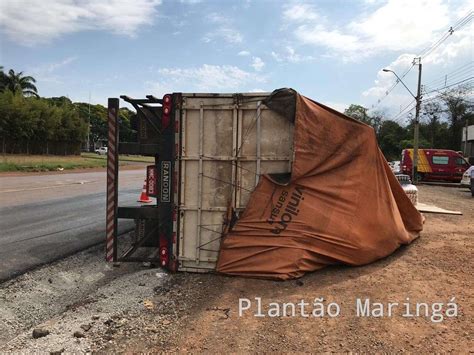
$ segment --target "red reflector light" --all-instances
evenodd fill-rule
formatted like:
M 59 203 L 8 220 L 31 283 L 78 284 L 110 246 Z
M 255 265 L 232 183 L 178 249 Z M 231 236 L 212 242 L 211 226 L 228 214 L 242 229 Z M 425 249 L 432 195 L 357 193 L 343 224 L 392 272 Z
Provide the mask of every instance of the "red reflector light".
M 160 247 L 160 254 L 159 256 L 160 262 L 162 266 L 166 266 L 167 265 L 169 260 L 168 256 L 168 252 L 166 247 L 162 247 L 161 249 Z
M 162 124 L 162 128 L 164 129 L 168 127 L 170 123 L 171 103 L 171 95 L 168 94 L 163 97 L 163 105 Z

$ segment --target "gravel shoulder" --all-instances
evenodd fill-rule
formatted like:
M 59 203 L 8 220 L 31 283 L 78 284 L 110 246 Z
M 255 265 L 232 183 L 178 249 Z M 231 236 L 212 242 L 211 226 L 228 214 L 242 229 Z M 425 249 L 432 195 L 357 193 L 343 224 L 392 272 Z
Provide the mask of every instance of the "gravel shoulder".
M 388 352 L 408 351 L 421 353 L 442 352 L 466 353 L 474 350 L 472 317 L 474 310 L 472 296 L 474 213 L 474 200 L 467 189 L 432 186 L 419 186 L 420 201 L 463 212 L 463 216 L 426 214 L 425 229 L 419 239 L 384 259 L 364 267 L 330 267 L 307 275 L 300 280 L 284 282 L 239 278 L 208 274 L 169 274 L 138 264 L 125 264 L 115 267 L 104 262 L 101 248 L 97 247 L 33 271 L 0 285 L 0 351 L 47 352 L 145 352 L 171 351 L 210 352 L 249 351 Z M 434 322 L 428 317 L 404 317 L 401 309 L 389 317 L 357 317 L 355 303 L 357 298 L 383 303 L 393 302 L 414 304 L 423 302 L 429 304 L 440 302 L 446 305 L 454 297 L 459 309 L 457 317 L 446 317 L 440 322 Z M 262 298 L 264 311 L 270 302 L 285 303 L 311 302 L 317 297 L 323 298 L 325 304 L 335 301 L 341 308 L 339 317 L 254 317 L 256 297 Z M 238 309 L 239 298 L 247 298 L 253 302 L 250 310 L 239 316 Z M 32 335 L 34 328 L 49 331 L 48 335 L 35 339 Z

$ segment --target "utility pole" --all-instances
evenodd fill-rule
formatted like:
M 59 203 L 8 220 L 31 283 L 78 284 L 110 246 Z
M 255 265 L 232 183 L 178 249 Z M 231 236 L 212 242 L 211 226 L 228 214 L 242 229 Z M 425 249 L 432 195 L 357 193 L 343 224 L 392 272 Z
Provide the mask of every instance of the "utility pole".
M 421 57 L 413 59 L 418 61 L 418 69 L 419 67 L 418 77 L 417 96 L 415 97 L 416 101 L 416 108 L 414 126 L 414 135 L 413 154 L 412 177 L 413 183 L 416 184 L 418 179 L 418 158 L 419 136 L 419 116 L 421 104 L 421 78 L 422 70 Z
M 91 93 L 89 90 L 89 95 L 88 112 L 88 119 L 87 136 L 87 152 L 90 152 L 90 127 L 91 129 L 90 118 L 91 109 L 90 105 L 91 97 Z
M 468 152 L 467 151 L 468 133 L 468 127 L 469 127 L 468 123 L 468 119 L 466 116 L 465 121 L 465 129 L 464 146 L 464 150 L 463 155 L 465 156 L 469 156 Z

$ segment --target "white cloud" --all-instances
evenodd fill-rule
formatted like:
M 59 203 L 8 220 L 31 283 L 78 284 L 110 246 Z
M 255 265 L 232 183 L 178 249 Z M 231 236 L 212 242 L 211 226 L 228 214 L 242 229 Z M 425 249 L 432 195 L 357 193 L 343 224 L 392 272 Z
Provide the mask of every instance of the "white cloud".
M 199 67 L 187 68 L 163 68 L 158 70 L 159 78 L 157 81 L 147 83 L 151 90 L 160 94 L 167 92 L 186 91 L 228 91 L 235 92 L 242 91 L 249 85 L 258 82 L 264 83 L 266 79 L 262 76 L 249 72 L 243 70 L 237 67 L 228 65 L 211 65 L 205 64 Z
M 429 90 L 443 86 L 445 74 L 447 84 L 454 83 L 472 75 L 469 74 L 469 68 L 465 68 L 466 64 L 472 63 L 472 39 L 471 35 L 474 31 L 474 25 L 471 24 L 455 32 L 435 50 L 422 58 L 423 69 L 422 76 L 422 84 Z M 387 95 L 387 91 L 391 89 L 396 82 L 396 77 L 391 73 L 384 72 L 380 68 L 373 86 L 364 91 L 362 95 L 366 98 L 371 100 L 371 104 L 376 109 L 386 106 L 405 107 L 412 98 L 406 89 L 400 84 Z M 412 52 L 399 55 L 395 60 L 385 67 L 395 71 L 400 77 L 410 68 L 413 60 L 418 55 Z M 416 93 L 417 75 L 417 67 L 415 66 L 407 76 L 403 80 L 413 93 Z M 465 67 L 462 71 L 456 71 L 456 69 L 461 67 Z M 447 75 L 455 71 L 455 76 Z
M 314 21 L 320 18 L 318 14 L 312 6 L 308 4 L 293 4 L 292 6 L 286 7 L 283 13 L 284 18 L 289 21 L 301 22 L 310 21 Z
M 78 58 L 76 57 L 68 57 L 58 62 L 49 64 L 46 71 L 50 73 L 56 70 L 73 62 Z
M 202 0 L 178 0 L 182 3 L 185 4 L 189 4 L 191 5 L 196 4 L 202 2 Z
M 362 38 L 368 38 L 361 42 L 368 44 L 374 49 L 404 50 L 411 49 L 416 49 L 431 41 L 433 34 L 440 30 L 444 29 L 449 23 L 449 10 L 447 5 L 440 0 L 420 0 L 416 1 L 406 0 L 390 0 L 367 17 L 358 22 L 354 22 L 349 25 L 349 29 L 355 31 Z
M 103 1 L 85 0 L 81 1 L 69 0 L 52 0 L 46 1 L 24 0 L 3 0 L 0 9 L 0 30 L 13 40 L 25 45 L 34 45 L 47 42 L 66 34 L 88 30 L 103 30 L 122 35 L 134 36 L 140 27 L 151 24 L 156 13 L 156 7 L 161 4 L 161 0 L 139 0 L 131 2 L 124 0 L 113 0 Z
M 218 13 L 212 12 L 214 13 L 209 13 L 207 16 L 207 20 L 209 20 L 211 22 L 218 24 L 225 24 L 229 22 L 229 21 L 230 20 L 223 15 Z
M 470 24 L 461 29 L 456 31 L 434 51 L 424 58 L 424 63 L 445 65 L 451 63 L 456 58 L 464 57 L 472 59 L 472 52 L 473 48 L 472 41 L 472 33 L 474 33 L 474 24 L 471 22 Z
M 333 109 L 342 113 L 344 113 L 344 110 L 350 106 L 349 104 L 338 102 L 325 101 L 321 101 L 321 103 L 329 107 L 333 108 Z
M 253 61 L 251 65 L 256 71 L 261 71 L 265 65 L 265 64 L 260 57 L 253 57 Z
M 238 53 L 238 56 L 250 56 L 250 52 L 245 50 L 241 51 Z
M 383 72 L 381 68 L 378 72 L 373 86 L 363 92 L 362 96 L 370 101 L 368 108 L 376 111 L 388 107 L 393 108 L 389 111 L 394 114 L 398 113 L 399 109 L 406 107 L 413 99 L 410 94 L 400 83 L 395 87 L 397 79 L 393 73 L 387 72 Z M 401 55 L 385 68 L 395 71 L 399 76 L 403 76 L 411 66 L 416 55 L 412 53 L 406 53 Z M 409 87 L 412 92 L 415 92 L 416 78 L 417 67 L 415 67 L 401 80 Z
M 234 44 L 243 42 L 243 37 L 241 33 L 232 26 L 232 20 L 220 14 L 216 13 L 211 13 L 206 16 L 207 21 L 212 23 L 218 26 L 210 32 L 206 33 L 202 40 L 206 43 L 212 42 L 217 39 L 221 39 L 229 43 Z
M 344 24 L 320 15 L 314 6 L 307 4 L 295 4 L 284 7 L 283 17 L 287 26 L 291 28 L 296 39 L 301 43 L 323 47 L 335 56 L 341 57 L 346 60 L 356 60 L 382 51 L 419 50 L 433 41 L 450 23 L 453 10 L 449 7 L 449 3 L 438 0 L 389 0 L 381 4 L 377 3 L 371 7 L 372 11 L 363 14 L 350 23 Z
M 37 66 L 31 69 L 29 74 L 30 74 L 37 79 L 38 83 L 45 82 L 49 82 L 58 84 L 63 82 L 60 78 L 57 73 L 60 69 L 67 66 L 77 60 L 77 57 L 68 57 L 64 59 L 56 62 L 50 63 L 43 65 Z
M 310 56 L 306 56 L 298 54 L 293 47 L 289 46 L 286 46 L 283 51 L 276 53 L 278 52 L 272 51 L 271 53 L 272 57 L 278 62 L 282 62 L 299 63 L 305 61 L 309 61 L 314 59 L 314 57 Z
M 391 73 L 383 72 L 381 67 L 377 74 L 377 78 L 374 82 L 375 85 L 362 93 L 363 96 L 368 97 L 381 97 L 386 94 L 387 90 L 389 90 L 397 80 L 395 76 Z M 394 61 L 390 64 L 386 66 L 386 68 L 394 71 L 401 76 L 409 69 L 416 55 L 414 54 L 402 54 Z M 403 79 L 405 83 L 406 79 Z

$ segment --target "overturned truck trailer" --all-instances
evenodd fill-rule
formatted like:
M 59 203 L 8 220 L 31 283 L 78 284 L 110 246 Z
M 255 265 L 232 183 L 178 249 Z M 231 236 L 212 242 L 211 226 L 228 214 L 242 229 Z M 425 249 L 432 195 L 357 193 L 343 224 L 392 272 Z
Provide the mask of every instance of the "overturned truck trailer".
M 228 274 L 281 279 L 295 278 L 324 266 L 339 263 L 362 265 L 389 255 L 402 244 L 408 244 L 417 237 L 422 229 L 423 219 L 406 196 L 378 148 L 373 128 L 300 95 L 292 89 L 279 89 L 270 94 L 193 94 L 173 93 L 160 99 L 150 96 L 145 99 L 122 98 L 137 109 L 137 142 L 118 142 L 118 99 L 109 99 L 109 127 L 107 221 L 107 261 L 136 260 L 157 262 L 167 269 L 200 272 L 216 271 Z M 154 156 L 155 164 L 147 167 L 147 192 L 156 198 L 156 204 L 137 207 L 117 207 L 118 152 Z M 136 226 L 134 241 L 127 251 L 121 253 L 116 228 L 119 218 L 134 218 Z

